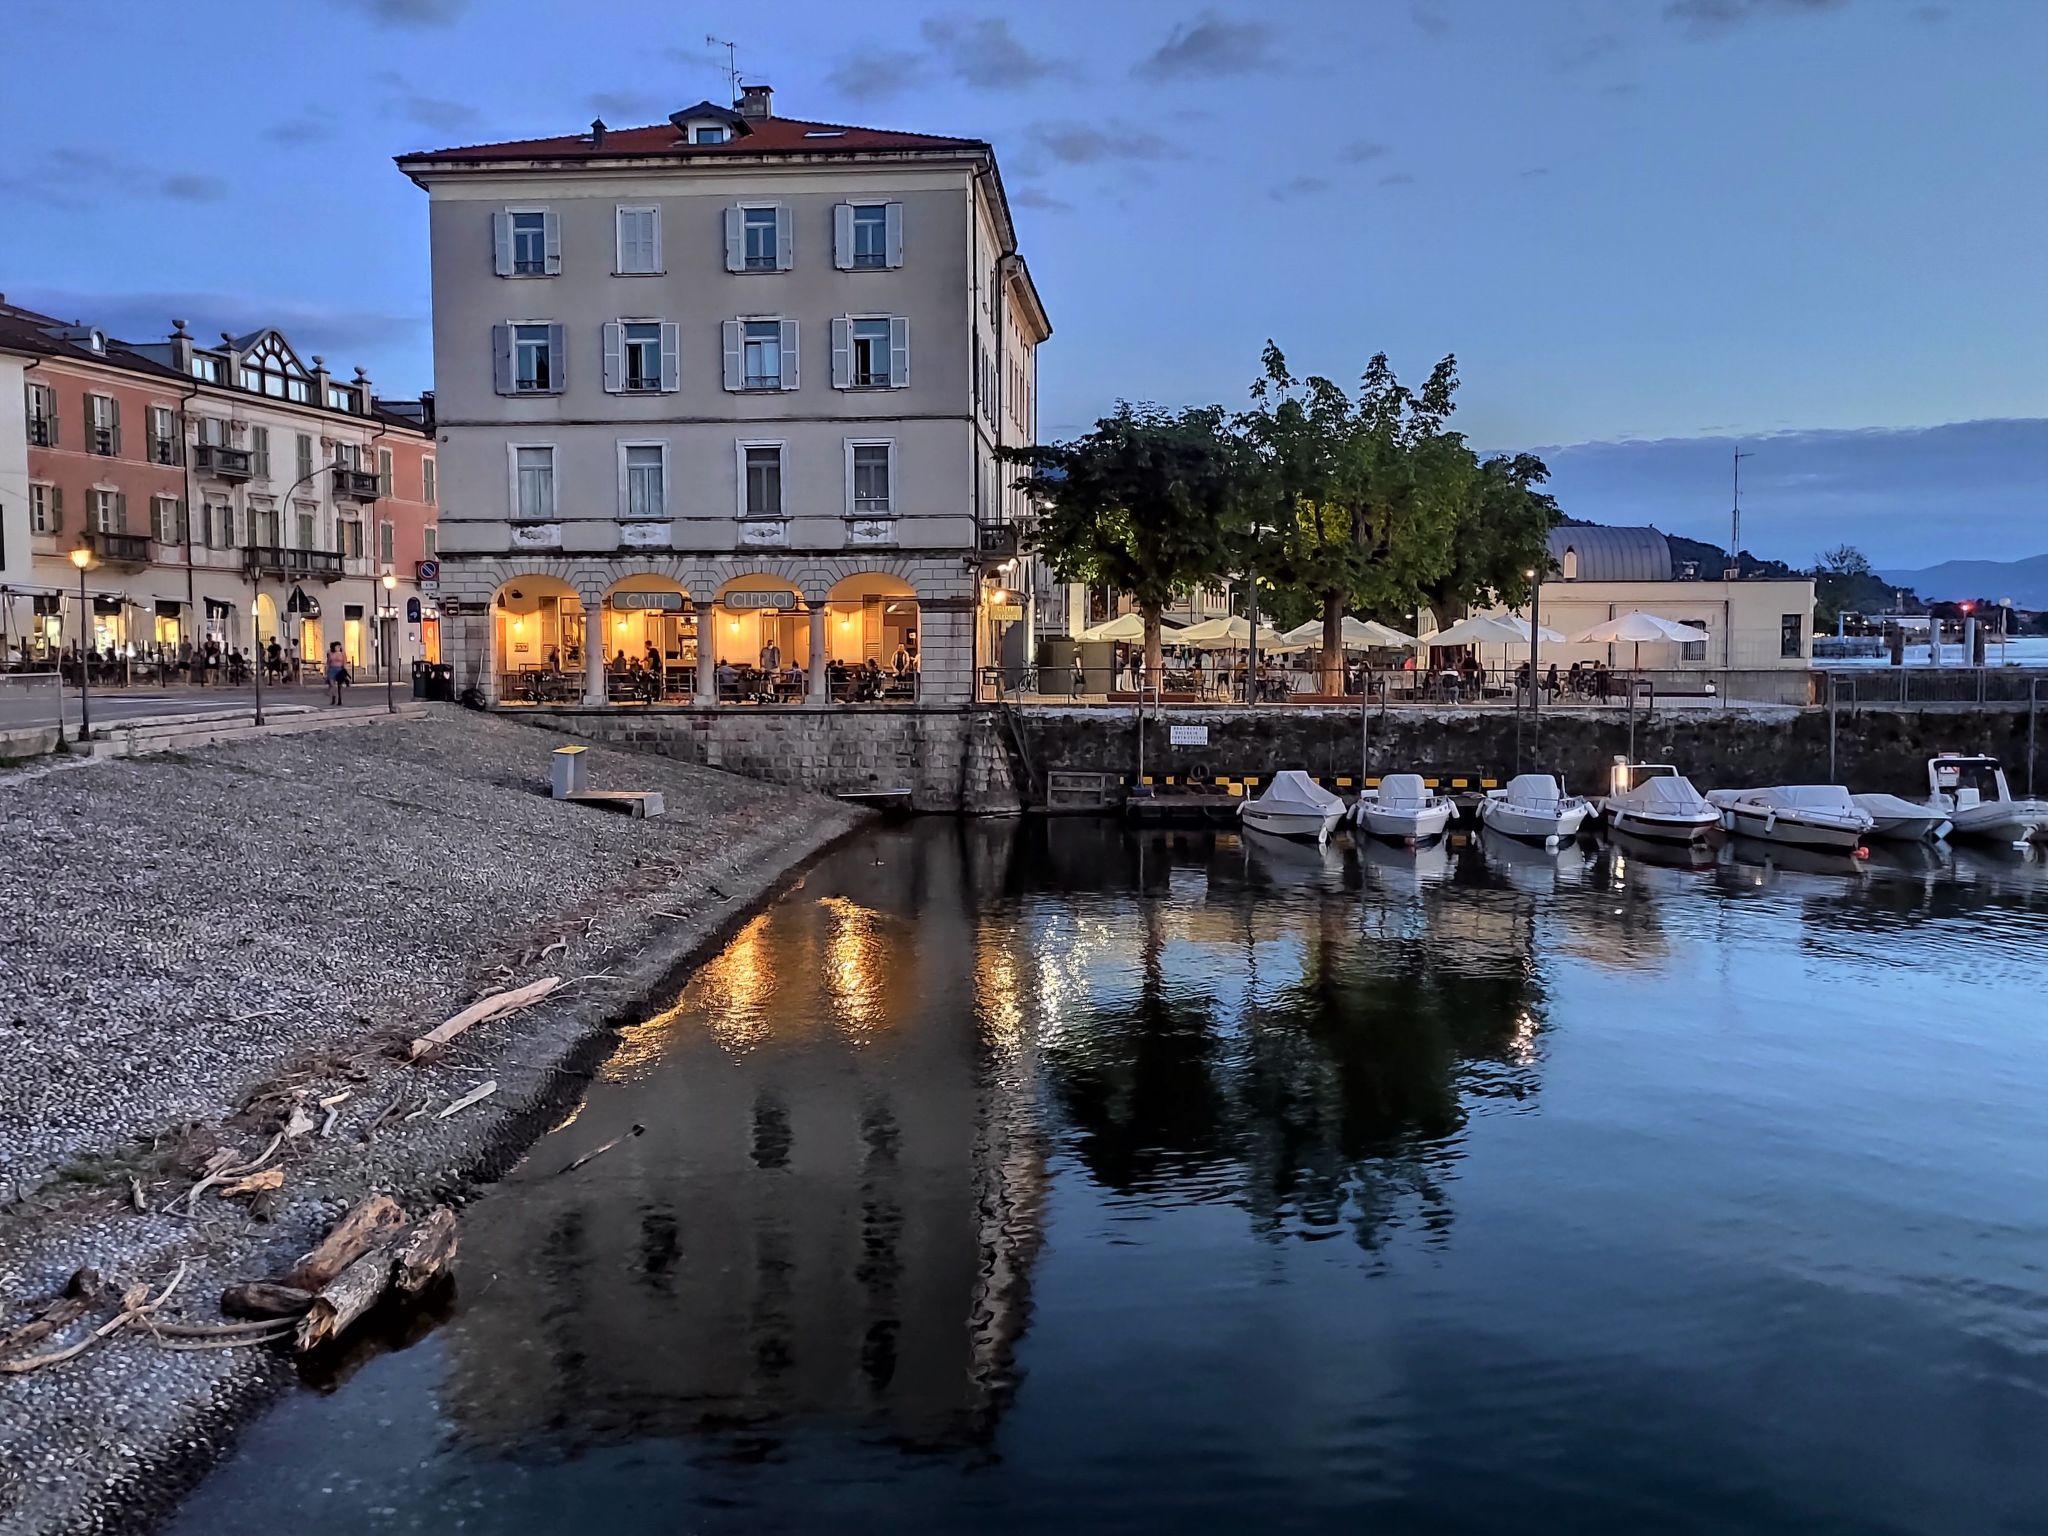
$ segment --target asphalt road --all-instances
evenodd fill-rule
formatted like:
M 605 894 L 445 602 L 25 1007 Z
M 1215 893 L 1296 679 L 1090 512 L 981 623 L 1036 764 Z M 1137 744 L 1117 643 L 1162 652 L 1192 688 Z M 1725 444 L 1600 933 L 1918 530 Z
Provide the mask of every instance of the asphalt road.
M 255 695 L 251 688 L 140 688 L 91 691 L 91 715 L 95 726 L 129 719 L 199 715 L 246 710 L 253 714 Z M 55 721 L 55 692 L 45 683 L 26 690 L 14 683 L 0 688 L 0 728 L 48 725 Z M 264 706 L 325 707 L 325 688 L 300 686 L 263 689 Z M 344 702 L 357 706 L 378 702 L 383 698 L 383 685 L 374 683 L 345 689 Z M 76 689 L 63 689 L 64 720 L 74 726 L 80 719 L 80 698 Z M 399 698 L 410 699 L 410 682 L 399 688 Z

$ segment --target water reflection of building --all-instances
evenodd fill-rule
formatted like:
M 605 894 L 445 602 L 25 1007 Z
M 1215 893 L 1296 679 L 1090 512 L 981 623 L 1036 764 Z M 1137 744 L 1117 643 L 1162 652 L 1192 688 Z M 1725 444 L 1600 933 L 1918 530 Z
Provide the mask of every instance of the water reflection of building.
M 545 1439 L 558 1447 L 730 1427 L 832 1423 L 917 1445 L 977 1443 L 1006 1404 L 1038 1237 L 1043 1158 L 1029 1119 L 1029 1070 L 1011 977 L 1000 964 L 967 967 L 964 957 L 984 954 L 969 887 L 986 882 L 1002 848 L 902 835 L 819 865 L 800 894 L 756 917 L 692 982 L 674 1008 L 631 1031 L 579 1117 L 465 1222 L 465 1286 L 474 1298 L 455 1324 L 445 1405 L 465 1438 L 502 1448 Z M 552 1176 L 569 1159 L 640 1122 L 647 1131 L 575 1174 Z

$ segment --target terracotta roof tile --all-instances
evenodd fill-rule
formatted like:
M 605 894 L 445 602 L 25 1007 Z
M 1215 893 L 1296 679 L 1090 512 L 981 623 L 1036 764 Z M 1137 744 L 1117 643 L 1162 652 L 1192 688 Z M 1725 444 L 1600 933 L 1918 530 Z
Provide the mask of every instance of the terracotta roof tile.
M 604 159 L 684 156 L 692 159 L 769 154 L 822 154 L 901 150 L 984 150 L 989 147 L 981 140 L 774 117 L 750 121 L 751 133 L 719 144 L 686 144 L 672 123 L 606 130 L 601 148 L 593 145 L 588 132 L 543 138 L 454 147 L 397 156 L 399 166 L 430 162 L 484 162 L 539 159 Z

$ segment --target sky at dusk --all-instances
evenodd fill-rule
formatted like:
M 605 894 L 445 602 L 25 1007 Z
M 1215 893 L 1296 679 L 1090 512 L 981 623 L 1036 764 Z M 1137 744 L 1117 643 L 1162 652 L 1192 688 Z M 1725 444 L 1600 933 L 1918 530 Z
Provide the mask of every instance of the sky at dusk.
M 744 7 L 621 0 L 6 0 L 8 53 L 53 67 L 12 71 L 0 102 L 0 292 L 147 341 L 181 315 L 202 335 L 272 322 L 342 372 L 361 362 L 387 395 L 431 386 L 425 200 L 390 164 L 404 150 L 647 123 L 727 88 L 719 37 L 736 41 L 742 77 L 772 83 L 786 116 L 989 138 L 1056 333 L 1041 356 L 1041 429 L 1051 437 L 1080 430 L 1118 398 L 1239 404 L 1270 336 L 1300 370 L 1350 380 L 1377 350 L 1413 379 L 1454 351 L 1464 380 L 1458 421 L 1478 447 L 1543 451 L 1568 513 L 1726 540 L 1730 454 L 1745 449 L 1745 545 L 1796 563 L 1847 539 L 1887 566 L 2048 551 L 2048 0 L 1297 0 L 1253 6 L 1045 0 L 1031 6 L 782 0 Z

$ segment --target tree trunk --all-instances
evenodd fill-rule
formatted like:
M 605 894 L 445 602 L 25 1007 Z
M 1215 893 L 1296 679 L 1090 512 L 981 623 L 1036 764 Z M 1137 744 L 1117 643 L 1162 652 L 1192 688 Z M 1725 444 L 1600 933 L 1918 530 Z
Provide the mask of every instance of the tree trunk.
M 370 1246 L 386 1242 L 407 1223 L 404 1211 L 392 1200 L 381 1194 L 368 1197 L 349 1211 L 320 1244 L 301 1258 L 281 1283 L 305 1291 L 321 1291 Z
M 1145 679 L 1155 687 L 1163 685 L 1162 621 L 1160 608 L 1156 605 L 1141 603 L 1140 610 L 1144 624 Z
M 1320 692 L 1326 696 L 1341 697 L 1344 691 L 1344 649 L 1342 627 L 1342 598 L 1336 590 L 1323 593 L 1323 624 Z
M 221 1311 L 235 1317 L 272 1320 L 302 1316 L 313 1303 L 313 1294 L 307 1290 L 264 1281 L 242 1283 L 228 1287 L 221 1297 Z

